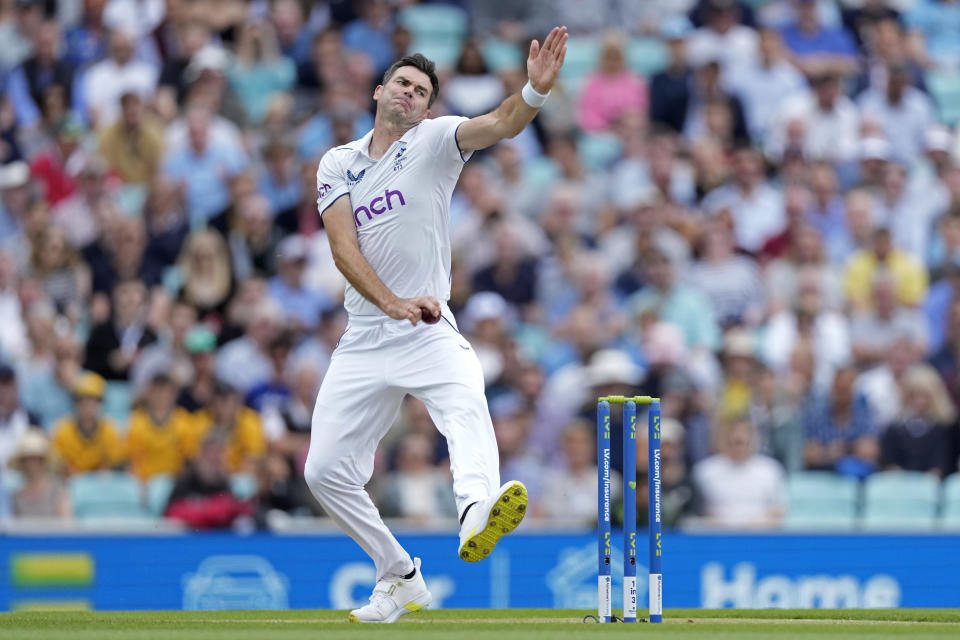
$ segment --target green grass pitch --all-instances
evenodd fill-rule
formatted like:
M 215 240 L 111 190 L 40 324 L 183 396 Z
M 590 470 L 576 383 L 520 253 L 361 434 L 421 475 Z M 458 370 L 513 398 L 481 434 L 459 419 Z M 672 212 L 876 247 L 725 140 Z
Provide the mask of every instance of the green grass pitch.
M 598 637 L 645 637 L 729 639 L 739 638 L 772 639 L 831 638 L 875 640 L 889 638 L 907 639 L 960 637 L 960 610 L 921 609 L 897 610 L 666 610 L 663 625 L 642 624 L 638 625 L 582 623 L 587 611 L 567 610 L 425 610 L 408 616 L 391 626 L 348 624 L 345 612 L 322 610 L 263 611 L 175 612 L 20 612 L 0 614 L 0 638 L 11 640 L 307 640 L 374 637 L 430 639 L 546 639 Z

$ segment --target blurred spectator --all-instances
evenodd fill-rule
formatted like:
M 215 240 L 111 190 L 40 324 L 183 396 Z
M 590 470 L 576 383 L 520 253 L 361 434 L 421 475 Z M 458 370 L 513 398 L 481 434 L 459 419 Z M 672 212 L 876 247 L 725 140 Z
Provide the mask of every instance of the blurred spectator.
M 40 305 L 35 305 L 34 315 L 29 319 L 35 334 L 49 329 L 53 360 L 49 363 L 36 363 L 28 369 L 23 378 L 22 398 L 25 408 L 37 417 L 39 426 L 51 433 L 56 421 L 73 410 L 73 389 L 82 370 L 82 348 L 73 337 L 53 338 L 52 333 L 53 312 Z
M 875 124 L 891 144 L 893 159 L 908 165 L 915 161 L 922 152 L 924 132 L 935 122 L 934 106 L 929 97 L 918 89 L 910 86 L 911 78 L 909 70 L 902 64 L 888 66 L 885 89 L 869 88 L 859 96 L 858 103 L 863 121 Z
M 72 195 L 60 201 L 51 212 L 51 221 L 66 232 L 71 248 L 81 250 L 85 249 L 96 242 L 105 229 L 110 228 L 110 224 L 119 213 L 114 200 L 115 193 L 108 185 L 108 167 L 102 158 L 90 155 L 76 156 L 72 174 L 76 178 L 77 188 Z
M 246 158 L 226 143 L 218 141 L 211 134 L 211 115 L 204 107 L 194 107 L 186 113 L 186 122 L 189 144 L 183 148 L 168 145 L 168 153 L 164 162 L 164 172 L 185 187 L 187 206 L 192 224 L 204 224 L 228 206 L 228 178 L 244 169 L 246 165 Z
M 592 526 L 597 519 L 595 495 L 598 481 L 595 436 L 595 426 L 584 420 L 575 420 L 562 432 L 563 446 L 563 465 L 559 467 L 548 467 L 544 483 L 544 494 L 540 503 L 540 509 L 543 516 L 551 520 L 577 526 Z
M 7 462 L 12 459 L 20 443 L 31 424 L 31 420 L 25 409 L 20 405 L 19 396 L 19 389 L 16 374 L 12 367 L 5 363 L 0 363 L 0 467 L 6 466 Z
M 495 250 L 495 258 L 491 264 L 476 271 L 473 278 L 473 290 L 478 292 L 485 291 L 492 291 L 499 294 L 510 303 L 521 306 L 534 303 L 538 263 L 536 258 L 527 254 L 523 247 L 523 242 L 517 229 L 506 220 L 496 225 L 492 233 Z
M 919 305 L 927 294 L 928 276 L 922 265 L 910 255 L 893 247 L 890 229 L 882 227 L 873 232 L 872 245 L 869 249 L 862 249 L 853 254 L 848 261 L 845 270 L 845 288 L 848 300 L 854 311 L 871 307 L 870 296 L 871 285 L 877 271 L 884 269 L 889 272 L 894 282 L 897 300 L 900 304 L 911 307 Z
M 264 118 L 268 101 L 273 93 L 285 91 L 291 88 L 295 79 L 296 69 L 293 61 L 281 54 L 274 29 L 269 22 L 249 22 L 241 27 L 234 60 L 228 72 L 229 81 L 243 104 L 248 121 L 254 124 L 260 123 Z
M 861 373 L 857 381 L 857 387 L 867 398 L 872 416 L 876 423 L 878 430 L 883 431 L 900 414 L 902 407 L 902 391 L 904 376 L 911 366 L 918 363 L 921 359 L 923 352 L 919 345 L 913 342 L 909 335 L 900 335 L 887 351 L 885 361 L 881 364 Z
M 15 268 L 8 254 L 0 250 L 0 315 L 4 320 L 0 327 L 0 360 L 5 360 L 9 362 L 27 360 L 30 347 L 28 341 L 24 310 L 19 295 L 19 279 L 15 272 Z
M 520 398 L 512 394 L 500 396 L 491 403 L 490 408 L 499 453 L 501 474 L 505 477 L 515 477 L 525 484 L 531 497 L 531 503 L 539 502 L 544 486 L 544 467 L 539 456 L 542 452 L 536 452 L 530 445 L 531 414 L 523 406 Z
M 157 298 L 154 303 L 161 310 L 153 312 L 159 314 L 157 341 L 141 350 L 131 369 L 129 379 L 131 387 L 135 395 L 147 387 L 145 386 L 155 374 L 162 372 L 170 376 L 175 388 L 179 389 L 191 383 L 194 377 L 193 365 L 186 343 L 186 339 L 197 320 L 196 310 L 192 306 L 181 300 L 167 301 L 165 296 L 155 294 Z
M 385 0 L 359 0 L 357 10 L 359 17 L 345 25 L 343 32 L 343 42 L 348 49 L 366 54 L 376 70 L 385 70 L 393 61 L 392 56 L 393 52 L 390 44 L 394 25 L 389 3 Z
M 34 252 L 31 258 L 30 276 L 37 280 L 46 295 L 59 312 L 79 317 L 83 306 L 89 299 L 91 287 L 91 274 L 87 266 L 69 243 L 66 234 L 58 227 L 52 226 L 46 228 L 34 247 Z
M 693 507 L 694 490 L 684 457 L 684 428 L 679 422 L 671 418 L 664 418 L 660 423 L 661 463 L 661 521 L 665 527 L 675 527 L 681 524 L 684 518 L 689 515 Z M 639 430 L 637 441 L 637 452 L 638 470 L 636 482 L 637 518 L 637 526 L 644 527 L 649 519 L 648 443 L 646 430 Z M 617 514 L 622 522 L 622 512 Z
M 250 314 L 245 326 L 243 335 L 225 344 L 217 353 L 216 368 L 218 378 L 227 382 L 239 390 L 245 393 L 257 385 L 268 381 L 273 375 L 273 368 L 269 356 L 269 346 L 283 323 L 283 314 L 270 300 L 264 300 L 256 308 L 249 310 Z
M 94 304 L 98 297 L 104 298 L 111 295 L 118 283 L 125 280 L 141 280 L 145 286 L 151 287 L 161 282 L 160 266 L 147 260 L 145 253 L 147 239 L 144 221 L 138 217 L 119 216 L 109 220 L 98 242 L 85 248 L 83 252 L 93 272 Z
M 143 268 L 148 273 L 161 274 L 161 278 L 166 278 L 168 269 L 175 264 L 189 232 L 189 222 L 181 191 L 170 179 L 160 172 L 151 178 L 146 201 L 144 205 L 144 217 L 147 239 L 147 244 L 144 251 Z
M 837 370 L 828 394 L 817 394 L 807 402 L 803 413 L 805 437 L 804 460 L 806 469 L 833 470 L 843 474 L 862 478 L 876 469 L 879 456 L 878 428 L 871 415 L 866 398 L 855 390 L 856 370 L 848 366 Z
M 142 99 L 136 92 L 128 92 L 120 95 L 120 118 L 111 124 L 106 122 L 99 136 L 99 151 L 109 164 L 111 171 L 128 183 L 147 184 L 161 166 L 161 162 L 164 152 L 164 143 L 162 130 L 158 122 L 150 114 L 145 114 Z
M 687 139 L 692 141 L 713 134 L 715 138 L 717 133 L 712 120 L 718 108 L 723 110 L 727 138 L 723 140 L 726 146 L 749 140 L 742 104 L 738 98 L 727 90 L 724 83 L 719 61 L 715 58 L 696 59 L 691 57 L 691 64 L 695 70 L 685 92 L 677 94 L 673 103 L 664 107 L 670 111 L 679 110 L 678 130 Z
M 82 19 L 80 24 L 67 31 L 65 35 L 66 45 L 65 58 L 79 68 L 85 67 L 107 56 L 108 41 L 107 32 L 103 22 L 103 12 L 108 0 L 84 0 Z
M 741 24 L 740 8 L 735 0 L 708 0 L 700 4 L 700 17 L 703 21 L 703 25 L 688 36 L 688 50 L 693 59 L 706 59 L 711 58 L 720 60 L 725 72 L 735 71 L 755 63 L 758 56 L 758 35 L 752 28 Z
M 665 126 L 677 133 L 682 131 L 685 118 L 692 72 L 687 53 L 686 38 L 694 28 L 684 16 L 664 21 L 660 34 L 667 43 L 669 50 L 669 57 L 667 67 L 653 76 L 650 86 L 650 117 L 652 122 Z
M 812 91 L 802 91 L 794 94 L 783 101 L 780 106 L 764 148 L 767 156 L 779 161 L 790 152 L 798 152 L 809 158 L 837 163 L 853 162 L 859 154 L 859 114 L 855 104 L 842 92 L 841 77 L 829 71 L 818 71 L 809 77 Z
M 105 126 L 116 121 L 120 114 L 121 98 L 125 93 L 135 93 L 145 101 L 152 101 L 158 78 L 156 69 L 150 65 L 134 58 L 134 43 L 132 35 L 123 29 L 115 29 L 110 34 L 109 57 L 93 64 L 83 73 L 84 101 L 90 122 L 95 126 Z
M 726 210 L 732 215 L 734 238 L 738 247 L 752 253 L 758 252 L 767 240 L 783 230 L 786 224 L 782 194 L 764 179 L 762 159 L 759 153 L 750 147 L 742 146 L 735 151 L 732 160 L 733 176 L 729 183 L 712 191 L 704 198 L 702 206 L 710 214 L 715 216 Z
M 635 318 L 643 318 L 647 313 L 662 321 L 677 325 L 682 329 L 686 346 L 691 349 L 701 349 L 714 350 L 720 346 L 720 331 L 717 321 L 706 297 L 698 291 L 687 285 L 677 282 L 675 267 L 668 256 L 658 247 L 654 247 L 646 258 L 646 280 L 648 284 L 629 299 L 630 308 Z
M 177 264 L 179 275 L 179 280 L 182 285 L 181 295 L 184 300 L 196 308 L 201 319 L 210 314 L 223 315 L 233 289 L 233 281 L 227 247 L 221 236 L 212 230 L 198 230 L 189 234 L 184 243 Z
M 71 116 L 65 114 L 53 125 L 54 140 L 45 150 L 34 156 L 30 163 L 31 177 L 40 183 L 41 192 L 50 205 L 55 205 L 73 194 L 77 187 L 74 177 L 69 170 L 70 163 L 75 161 L 74 154 L 84 153 L 79 149 L 84 130 L 81 124 Z
M 178 477 L 172 491 L 164 513 L 166 517 L 181 521 L 193 529 L 212 529 L 229 528 L 240 517 L 253 515 L 253 505 L 238 499 L 231 491 L 227 458 L 228 441 L 223 433 L 213 432 L 202 436 L 196 459 L 187 464 L 186 469 Z
M 188 21 L 176 30 L 175 44 L 171 44 L 160 73 L 155 100 L 155 106 L 159 115 L 165 123 L 174 119 L 180 102 L 186 97 L 187 89 L 186 71 L 194 55 L 210 44 L 210 31 L 207 25 L 199 21 Z
M 503 81 L 490 71 L 487 67 L 479 41 L 469 37 L 464 42 L 458 59 L 453 69 L 451 78 L 444 84 L 442 96 L 444 101 L 453 113 L 469 117 L 474 117 L 488 112 L 498 107 L 506 96 Z
M 799 280 L 794 305 L 770 317 L 763 340 L 763 359 L 776 372 L 783 372 L 789 365 L 796 349 L 802 346 L 810 350 L 813 360 L 814 385 L 824 389 L 833 378 L 835 369 L 849 362 L 851 355 L 849 320 L 845 315 L 824 305 L 819 279 L 815 273 L 807 273 Z
M 106 385 L 105 379 L 94 373 L 86 372 L 78 376 L 72 390 L 74 399 L 74 414 L 61 419 L 54 428 L 52 443 L 55 455 L 67 474 L 79 473 L 89 471 L 118 469 L 126 462 L 127 454 L 123 443 L 112 421 L 103 416 L 101 408 Z
M 4 165 L 0 165 L 0 241 L 4 245 L 8 245 L 16 240 L 20 233 L 25 220 L 27 211 L 34 199 L 30 182 L 30 168 L 24 161 L 15 161 Z
M 776 313 L 795 305 L 799 292 L 799 284 L 802 279 L 811 279 L 817 281 L 824 308 L 834 311 L 841 311 L 843 306 L 843 283 L 840 270 L 828 260 L 821 236 L 815 228 L 801 222 L 794 230 L 785 256 L 770 263 L 765 270 L 766 292 L 771 313 Z M 796 190 L 791 190 L 787 193 L 788 215 L 791 210 L 790 201 Z
M 33 40 L 37 32 L 41 27 L 44 15 L 44 5 L 38 0 L 21 0 L 13 6 L 5 6 L 6 19 L 0 26 L 0 37 L 5 44 L 0 55 L 0 69 L 10 69 L 21 63 L 33 53 Z
M 84 367 L 110 380 L 128 381 L 132 367 L 144 348 L 156 342 L 157 337 L 153 328 L 148 324 L 146 290 L 140 280 L 128 280 L 118 284 L 114 290 L 112 298 L 112 313 L 108 320 L 94 326 L 87 341 Z
M 323 312 L 332 306 L 333 301 L 322 292 L 305 287 L 303 277 L 308 255 L 308 248 L 306 239 L 298 235 L 291 235 L 284 239 L 277 248 L 277 275 L 270 279 L 268 286 L 268 295 L 286 315 L 285 322 L 300 330 L 313 331 Z
M 819 7 L 816 0 L 792 0 L 795 11 L 794 18 L 781 30 L 785 44 L 791 50 L 796 64 L 808 75 L 819 72 L 828 71 L 845 75 L 852 73 L 856 68 L 856 45 L 850 33 L 841 26 L 830 26 L 823 23 L 820 17 Z
M 310 45 L 317 30 L 323 27 L 330 18 L 329 13 L 329 7 L 322 5 L 304 5 L 294 0 L 280 0 L 272 3 L 270 17 L 272 25 L 275 29 L 279 47 L 284 56 L 297 63 L 301 63 L 307 58 Z M 309 15 L 304 19 L 304 9 L 309 9 Z
M 909 336 L 912 341 L 925 351 L 928 340 L 923 316 L 918 310 L 901 306 L 896 299 L 895 284 L 890 274 L 884 271 L 878 271 L 874 277 L 872 285 L 872 308 L 854 313 L 851 318 L 852 353 L 857 364 L 864 369 L 881 362 L 894 342 L 901 336 Z
M 786 504 L 784 469 L 775 460 L 755 453 L 755 430 L 747 419 L 734 418 L 717 425 L 716 434 L 718 453 L 696 464 L 692 470 L 693 480 L 700 504 L 700 512 L 711 525 L 721 527 L 745 527 L 763 529 L 777 527 L 784 513 Z
M 169 375 L 161 372 L 152 377 L 142 394 L 142 402 L 131 412 L 127 442 L 131 470 L 142 482 L 157 474 L 179 475 L 186 460 L 186 449 L 193 426 L 193 417 L 175 404 L 177 389 Z
M 874 220 L 876 205 L 873 195 L 865 189 L 856 188 L 849 190 L 844 198 L 844 210 L 843 226 L 834 228 L 827 236 L 828 250 L 831 262 L 842 265 L 855 253 L 868 249 L 872 246 L 874 233 L 876 225 Z
M 881 441 L 881 456 L 883 468 L 927 472 L 941 479 L 957 470 L 957 457 L 958 433 L 956 409 L 936 371 L 928 365 L 917 365 L 910 368 L 904 376 L 902 384 L 903 404 L 900 416 L 884 431 Z
M 262 414 L 266 408 L 283 405 L 293 395 L 288 380 L 290 354 L 294 345 L 294 334 L 289 331 L 280 331 L 271 341 L 268 347 L 268 352 L 272 365 L 272 374 L 271 378 L 252 387 L 245 396 L 245 404 L 249 407 Z
M 723 370 L 723 385 L 720 390 L 716 411 L 719 419 L 725 419 L 746 414 L 752 403 L 752 397 L 759 367 L 756 350 L 756 340 L 749 330 L 735 326 L 726 333 L 720 359 Z
M 754 387 L 751 393 L 751 402 L 748 413 L 755 426 L 758 441 L 757 450 L 762 454 L 772 457 L 782 464 L 788 473 L 802 469 L 804 464 L 803 455 L 804 433 L 800 406 L 806 401 L 810 386 L 802 384 L 795 372 L 789 372 L 785 375 L 781 375 L 766 367 L 761 367 L 754 374 Z
M 629 111 L 646 112 L 648 105 L 647 86 L 641 77 L 627 67 L 624 50 L 626 43 L 622 35 L 615 33 L 606 36 L 604 40 L 598 69 L 587 77 L 580 92 L 579 112 L 578 123 L 583 131 L 608 131 L 624 113 Z
M 297 162 L 290 144 L 282 140 L 271 140 L 264 150 L 264 170 L 258 186 L 259 190 L 267 199 L 275 216 L 296 206 L 301 198 L 301 182 Z M 310 172 L 315 181 L 315 173 L 311 164 Z M 312 194 L 312 188 L 307 192 Z
M 439 520 L 456 518 L 456 509 L 448 473 L 432 463 L 433 450 L 430 442 L 423 434 L 409 433 L 402 438 L 396 463 L 396 470 L 388 474 L 383 480 L 380 497 L 384 515 L 407 518 L 420 525 L 434 524 Z
M 906 22 L 912 33 L 919 35 L 923 42 L 925 51 L 935 63 L 948 67 L 960 64 L 960 41 L 956 37 L 957 26 L 960 22 L 960 6 L 954 2 L 938 0 L 917 0 L 906 14 Z
M 221 382 L 215 387 L 211 406 L 195 414 L 195 423 L 185 444 L 188 458 L 200 454 L 204 464 L 208 463 L 201 445 L 210 435 L 216 435 L 223 439 L 223 452 L 225 469 L 232 473 L 239 472 L 253 472 L 258 461 L 264 454 L 266 446 L 259 413 L 243 406 L 242 397 L 238 390 L 226 383 Z
M 914 195 L 907 192 L 907 169 L 897 162 L 889 162 L 885 169 L 877 209 L 878 219 L 881 225 L 890 228 L 892 241 L 895 247 L 911 255 L 913 259 L 924 265 L 929 252 L 930 234 L 937 211 L 920 207 Z
M 235 278 L 240 282 L 254 275 L 264 276 L 275 272 L 275 262 L 282 233 L 273 223 L 269 202 L 262 195 L 251 195 L 238 202 L 236 219 L 228 237 L 230 256 Z
M 66 60 L 61 59 L 61 33 L 59 25 L 52 21 L 45 21 L 37 27 L 34 37 L 34 48 L 33 55 L 24 61 L 21 66 L 12 70 L 8 79 L 8 90 L 21 127 L 33 127 L 39 118 L 39 109 L 42 104 L 45 91 L 52 86 L 62 87 L 66 95 L 66 103 L 74 106 L 74 90 L 75 66 Z
M 14 517 L 27 519 L 44 518 L 69 519 L 72 515 L 72 508 L 68 492 L 52 470 L 50 444 L 45 432 L 36 428 L 31 428 L 24 433 L 10 462 L 10 467 L 20 472 L 23 477 L 23 485 L 11 496 L 11 513 Z
M 788 96 L 807 89 L 803 75 L 785 59 L 782 42 L 778 32 L 771 29 L 760 30 L 758 45 L 758 56 L 750 55 L 737 64 L 726 64 L 727 83 L 742 101 L 749 131 L 753 139 L 762 140 L 768 136 L 780 106 Z M 745 51 L 726 51 L 722 50 L 717 54 L 728 59 Z M 752 36 L 754 32 L 741 24 L 733 29 Z
M 208 408 L 211 404 L 216 386 L 215 356 L 216 342 L 216 336 L 207 328 L 201 325 L 192 327 L 184 338 L 184 347 L 189 355 L 192 368 L 192 380 L 182 387 L 177 401 L 177 405 L 192 413 Z
M 723 220 L 715 219 L 708 222 L 700 239 L 697 253 L 699 258 L 686 273 L 686 281 L 690 286 L 699 290 L 706 296 L 716 315 L 718 323 L 723 327 L 735 324 L 745 324 L 754 326 L 761 321 L 764 311 L 764 294 L 759 271 L 753 261 L 735 253 L 733 232 Z

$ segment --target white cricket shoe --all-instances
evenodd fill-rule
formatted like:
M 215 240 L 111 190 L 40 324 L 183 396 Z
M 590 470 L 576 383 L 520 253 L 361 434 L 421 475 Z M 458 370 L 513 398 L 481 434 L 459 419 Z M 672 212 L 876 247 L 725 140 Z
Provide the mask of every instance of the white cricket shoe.
M 401 577 L 384 578 L 378 581 L 369 600 L 369 604 L 351 611 L 349 615 L 349 622 L 372 623 L 392 623 L 402 616 L 419 610 L 432 602 L 432 596 L 428 590 L 420 569 L 421 563 L 420 558 L 414 558 L 415 576 L 408 580 Z
M 501 538 L 515 529 L 523 519 L 527 511 L 528 495 L 526 487 L 520 481 L 510 481 L 503 485 L 496 494 L 481 502 L 475 504 L 468 511 L 460 530 L 458 556 L 468 562 L 477 562 L 487 557 Z

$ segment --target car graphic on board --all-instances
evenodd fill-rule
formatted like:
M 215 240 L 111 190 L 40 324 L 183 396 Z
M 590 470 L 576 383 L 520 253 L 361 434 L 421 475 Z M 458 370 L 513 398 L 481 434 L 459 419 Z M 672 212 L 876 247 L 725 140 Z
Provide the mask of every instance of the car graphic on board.
M 185 574 L 182 579 L 184 588 L 183 597 L 183 610 L 264 609 L 284 609 L 288 607 L 288 579 L 282 574 L 278 573 L 264 557 L 253 555 L 216 555 L 205 558 L 194 573 Z

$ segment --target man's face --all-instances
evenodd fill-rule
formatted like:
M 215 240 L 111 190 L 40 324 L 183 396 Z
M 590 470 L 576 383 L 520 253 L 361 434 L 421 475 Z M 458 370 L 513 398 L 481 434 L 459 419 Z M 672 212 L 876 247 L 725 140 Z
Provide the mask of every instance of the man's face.
M 389 122 L 407 126 L 412 126 L 421 121 L 429 115 L 429 103 L 432 92 L 432 87 L 430 79 L 427 74 L 412 66 L 405 66 L 397 69 L 390 78 L 385 85 L 378 86 L 374 94 L 374 98 L 378 103 L 377 111 Z

